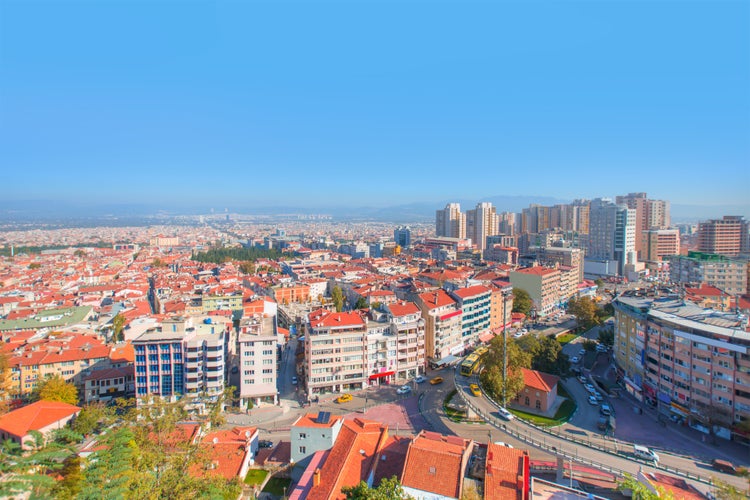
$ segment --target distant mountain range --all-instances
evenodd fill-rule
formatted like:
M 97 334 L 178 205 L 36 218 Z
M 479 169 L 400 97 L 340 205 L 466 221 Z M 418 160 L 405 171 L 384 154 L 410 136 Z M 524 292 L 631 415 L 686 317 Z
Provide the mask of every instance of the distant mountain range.
M 368 206 L 303 206 L 281 205 L 260 207 L 227 205 L 229 214 L 267 215 L 292 214 L 326 214 L 338 219 L 384 221 L 398 223 L 434 221 L 436 210 L 444 208 L 447 203 L 455 202 L 460 204 L 463 211 L 472 209 L 480 202 L 491 202 L 499 212 L 518 212 L 532 204 L 553 205 L 572 201 L 547 196 L 498 195 L 477 199 L 456 199 L 409 203 L 384 207 Z M 0 222 L 50 222 L 65 223 L 87 221 L 86 225 L 111 221 L 118 225 L 137 219 L 154 219 L 163 220 L 182 215 L 209 215 L 212 209 L 204 205 L 199 206 L 140 203 L 104 203 L 66 202 L 42 200 L 8 201 L 0 200 Z M 672 204 L 671 210 L 673 222 L 695 222 L 725 215 L 743 215 L 750 218 L 750 205 L 718 205 Z M 218 205 L 215 215 L 223 214 L 223 205 Z

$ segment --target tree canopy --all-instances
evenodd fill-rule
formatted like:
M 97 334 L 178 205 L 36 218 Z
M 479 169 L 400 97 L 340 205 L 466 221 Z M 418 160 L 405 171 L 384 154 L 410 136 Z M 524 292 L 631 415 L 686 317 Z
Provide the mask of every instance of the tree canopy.
M 597 313 L 597 307 L 594 301 L 589 297 L 574 298 L 574 297 L 569 300 L 567 309 L 569 313 L 573 314 L 577 318 L 579 325 L 589 328 L 601 322 Z
M 361 480 L 358 485 L 349 487 L 343 487 L 342 490 L 348 500 L 409 500 L 413 498 L 405 493 L 402 486 L 396 476 L 386 479 L 382 479 L 377 488 L 369 488 L 365 482 Z
M 515 287 L 513 290 L 513 303 L 512 312 L 521 313 L 527 316 L 529 315 L 533 304 L 530 296 L 526 290 L 519 288 Z
M 54 375 L 43 380 L 35 390 L 36 395 L 36 399 L 41 400 L 62 402 L 70 404 L 77 404 L 78 400 L 78 393 L 75 385 L 67 382 L 59 375 Z
M 505 400 L 503 406 L 508 401 L 514 399 L 524 387 L 523 374 L 518 368 L 529 368 L 531 364 L 531 354 L 522 350 L 518 344 L 511 341 L 507 342 L 507 363 L 508 367 L 507 380 L 503 377 L 503 354 L 505 347 L 502 337 L 498 336 L 491 341 L 489 350 L 484 357 L 484 369 L 481 374 L 480 378 L 483 385 L 493 398 L 502 400 L 503 390 L 505 388 Z
M 219 248 L 212 248 L 203 252 L 193 252 L 192 256 L 192 260 L 207 263 L 209 262 L 219 264 L 229 261 L 254 262 L 258 259 L 264 258 L 274 260 L 280 259 L 284 255 L 280 250 L 273 248 L 269 249 L 258 247 L 252 247 L 248 248 L 242 247 L 237 247 L 227 248 L 221 247 Z
M 118 342 L 124 340 L 123 331 L 127 321 L 126 317 L 119 313 L 112 319 L 113 337 L 114 341 Z
M 335 308 L 336 312 L 341 312 L 343 308 L 344 301 L 343 292 L 339 286 L 334 286 L 331 293 L 332 300 Z
M 514 341 L 522 351 L 528 353 L 531 359 L 530 369 L 536 370 L 547 373 L 563 376 L 567 375 L 569 368 L 569 360 L 567 355 L 562 352 L 562 347 L 554 337 L 548 336 L 540 338 L 532 335 L 528 335 Z

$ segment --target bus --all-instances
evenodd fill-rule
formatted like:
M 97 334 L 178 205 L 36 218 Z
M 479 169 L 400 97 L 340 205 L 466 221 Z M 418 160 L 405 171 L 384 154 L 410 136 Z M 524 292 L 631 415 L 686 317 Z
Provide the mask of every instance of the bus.
M 488 348 L 485 346 L 480 346 L 472 353 L 466 357 L 460 366 L 460 374 L 466 376 L 470 376 L 477 372 L 481 364 L 481 358 L 488 352 Z

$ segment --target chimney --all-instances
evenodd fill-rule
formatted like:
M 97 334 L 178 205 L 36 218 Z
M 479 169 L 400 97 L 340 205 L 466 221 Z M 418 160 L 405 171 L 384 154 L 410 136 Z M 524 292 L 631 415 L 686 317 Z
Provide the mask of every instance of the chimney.
M 313 476 L 313 485 L 314 487 L 319 486 L 320 482 L 320 469 L 318 468 L 315 469 Z

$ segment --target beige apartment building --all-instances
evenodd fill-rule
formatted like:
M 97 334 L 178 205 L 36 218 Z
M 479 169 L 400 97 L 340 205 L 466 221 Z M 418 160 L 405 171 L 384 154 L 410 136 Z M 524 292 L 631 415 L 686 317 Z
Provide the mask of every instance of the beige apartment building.
M 552 310 L 560 304 L 561 276 L 561 270 L 537 266 L 526 268 L 509 272 L 510 280 L 514 289 L 519 288 L 525 290 L 529 294 L 534 306 L 537 316 L 544 317 L 548 315 Z
M 707 253 L 730 256 L 734 256 L 745 253 L 750 253 L 750 221 L 745 220 L 743 216 L 725 216 L 721 219 L 715 219 L 700 223 L 698 229 L 698 251 Z
M 255 406 L 263 402 L 276 404 L 278 400 L 277 379 L 277 361 L 278 337 L 275 328 L 274 317 L 261 317 L 259 318 L 245 318 L 240 324 L 237 339 L 237 351 L 239 358 L 239 388 L 240 407 L 246 407 L 250 400 Z
M 336 312 L 320 309 L 309 313 L 305 339 L 305 373 L 307 394 L 309 398 L 323 393 L 342 392 L 363 389 L 366 385 L 366 364 L 365 360 L 367 336 L 367 327 L 366 320 L 360 312 Z
M 658 229 L 645 231 L 646 250 L 644 260 L 654 262 L 663 260 L 666 256 L 676 255 L 680 254 L 680 239 L 679 230 L 675 229 Z
M 614 355 L 627 390 L 637 398 L 656 404 L 660 413 L 684 418 L 695 427 L 707 432 L 709 424 L 715 426 L 716 434 L 727 439 L 746 440 L 735 428 L 737 424 L 750 418 L 750 334 L 747 330 L 746 320 L 738 319 L 736 315 L 717 311 L 708 311 L 677 296 L 667 297 L 649 296 L 642 292 L 630 292 L 618 298 L 613 304 L 615 308 L 615 334 Z

